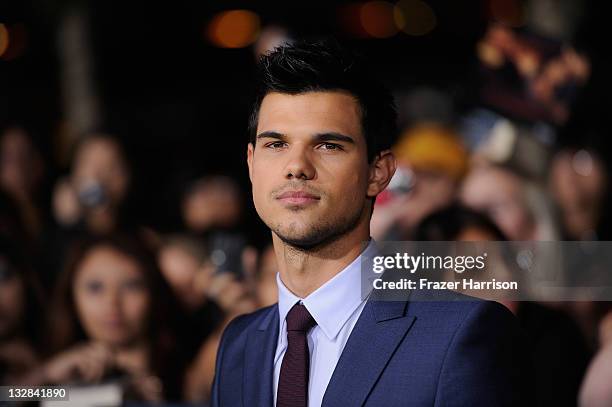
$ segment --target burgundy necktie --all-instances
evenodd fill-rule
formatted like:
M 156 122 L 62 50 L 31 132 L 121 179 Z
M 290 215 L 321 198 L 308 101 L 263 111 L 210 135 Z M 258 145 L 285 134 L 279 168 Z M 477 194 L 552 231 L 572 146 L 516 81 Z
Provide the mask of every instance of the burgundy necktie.
M 277 399 L 276 407 L 307 407 L 308 403 L 309 357 L 309 351 L 307 339 L 307 333 L 312 327 L 316 325 L 316 322 L 303 304 L 296 303 L 288 313 L 286 318 L 287 326 L 287 333 L 288 345 L 282 361 L 278 386 Z

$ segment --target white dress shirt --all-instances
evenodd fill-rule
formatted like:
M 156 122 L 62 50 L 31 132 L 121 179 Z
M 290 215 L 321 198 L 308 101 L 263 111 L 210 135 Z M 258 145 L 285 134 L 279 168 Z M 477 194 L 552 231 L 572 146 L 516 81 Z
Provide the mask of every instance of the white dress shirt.
M 285 319 L 289 311 L 296 303 L 301 301 L 318 324 L 308 332 L 308 343 L 310 354 L 310 363 L 308 393 L 308 407 L 315 407 L 321 406 L 326 389 L 341 354 L 354 326 L 358 319 L 366 303 L 366 299 L 362 300 L 361 279 L 361 257 L 375 248 L 371 240 L 364 252 L 343 270 L 305 298 L 300 298 L 293 294 L 283 283 L 278 272 L 276 277 L 278 286 L 279 332 L 278 342 L 274 359 L 274 376 L 273 381 L 274 405 L 276 405 L 278 385 L 282 361 L 287 348 L 287 332 Z

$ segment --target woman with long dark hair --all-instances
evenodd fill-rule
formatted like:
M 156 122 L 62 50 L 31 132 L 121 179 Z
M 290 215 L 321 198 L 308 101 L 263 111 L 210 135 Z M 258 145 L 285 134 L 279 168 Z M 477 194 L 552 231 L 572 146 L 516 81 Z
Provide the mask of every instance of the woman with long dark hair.
M 58 281 L 50 315 L 49 344 L 53 355 L 37 373 L 34 382 L 50 384 L 86 384 L 99 383 L 111 380 L 117 381 L 131 391 L 131 398 L 149 400 L 172 399 L 177 398 L 180 379 L 180 366 L 173 352 L 175 340 L 168 320 L 174 308 L 171 294 L 156 266 L 154 257 L 138 239 L 121 234 L 82 240 L 72 251 L 65 269 Z

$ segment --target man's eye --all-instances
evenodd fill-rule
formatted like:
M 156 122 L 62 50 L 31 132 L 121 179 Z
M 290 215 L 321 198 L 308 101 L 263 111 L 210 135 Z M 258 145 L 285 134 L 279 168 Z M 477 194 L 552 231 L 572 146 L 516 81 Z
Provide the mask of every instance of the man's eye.
M 266 146 L 267 148 L 276 149 L 284 147 L 285 143 L 281 141 L 277 141 L 275 142 L 274 142 L 266 144 Z
M 319 147 L 325 150 L 342 150 L 342 148 L 340 145 L 332 143 L 322 143 Z

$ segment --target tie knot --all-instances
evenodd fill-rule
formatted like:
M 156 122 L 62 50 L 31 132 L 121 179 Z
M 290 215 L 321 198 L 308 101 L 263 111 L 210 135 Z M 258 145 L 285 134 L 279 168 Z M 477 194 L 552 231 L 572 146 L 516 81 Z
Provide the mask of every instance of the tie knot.
M 314 319 L 310 314 L 307 309 L 303 304 L 296 303 L 291 309 L 288 313 L 286 318 L 288 331 L 298 331 L 307 332 L 311 328 L 316 325 L 316 321 Z

